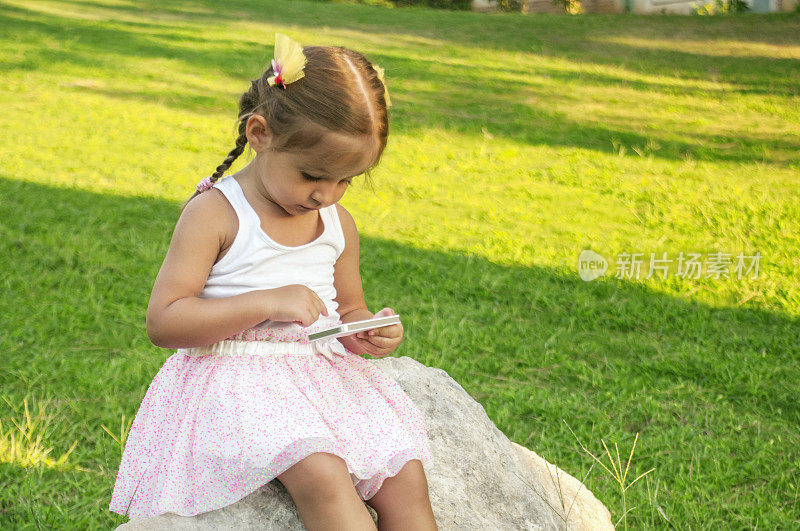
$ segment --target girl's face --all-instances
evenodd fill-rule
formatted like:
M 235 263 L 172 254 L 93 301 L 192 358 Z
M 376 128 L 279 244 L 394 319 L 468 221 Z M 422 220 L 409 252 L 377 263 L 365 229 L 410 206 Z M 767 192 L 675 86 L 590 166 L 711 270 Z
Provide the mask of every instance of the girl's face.
M 290 215 L 300 215 L 332 205 L 341 199 L 352 180 L 363 173 L 374 159 L 376 151 L 375 140 L 369 137 L 355 137 L 332 133 L 328 133 L 313 149 L 302 153 L 276 152 L 253 145 L 257 152 L 255 161 L 256 185 L 265 199 L 274 203 Z

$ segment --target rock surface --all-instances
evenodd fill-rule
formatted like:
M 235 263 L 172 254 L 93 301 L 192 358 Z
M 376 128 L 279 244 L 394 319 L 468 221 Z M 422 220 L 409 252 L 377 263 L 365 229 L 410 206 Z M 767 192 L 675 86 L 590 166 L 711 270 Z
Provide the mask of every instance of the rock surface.
M 394 378 L 424 414 L 434 462 L 433 470 L 426 470 L 431 502 L 440 530 L 455 529 L 613 529 L 609 511 L 581 482 L 524 447 L 512 442 L 491 422 L 482 406 L 443 370 L 424 366 L 411 358 L 403 356 L 369 360 Z M 274 480 L 236 503 L 224 508 L 192 517 L 184 517 L 169 513 L 152 518 L 133 519 L 117 528 L 124 531 L 147 530 L 197 530 L 201 529 L 270 530 L 305 529 L 287 491 L 279 481 Z M 367 506 L 376 521 L 377 514 Z

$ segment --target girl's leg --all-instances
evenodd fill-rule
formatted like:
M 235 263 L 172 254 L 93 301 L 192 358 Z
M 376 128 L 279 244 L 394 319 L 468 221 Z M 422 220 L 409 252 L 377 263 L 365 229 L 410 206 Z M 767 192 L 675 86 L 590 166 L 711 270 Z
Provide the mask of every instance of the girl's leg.
M 286 487 L 298 509 L 302 522 L 308 530 L 376 530 L 373 519 L 354 487 L 344 460 L 335 455 L 318 451 L 306 457 L 276 477 Z
M 379 531 L 404 530 L 438 530 L 430 503 L 427 480 L 420 459 L 409 460 L 396 476 L 386 478 L 378 492 L 365 502 L 378 512 L 378 527 Z

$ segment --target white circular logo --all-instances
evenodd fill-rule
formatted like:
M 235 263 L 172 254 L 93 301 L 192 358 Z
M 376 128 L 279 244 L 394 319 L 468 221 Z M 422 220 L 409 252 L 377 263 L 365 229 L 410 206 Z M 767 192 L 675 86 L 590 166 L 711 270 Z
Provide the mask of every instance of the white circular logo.
M 597 253 L 591 250 L 585 249 L 580 254 L 578 260 L 578 271 L 582 280 L 587 281 L 591 281 L 604 275 L 608 268 L 608 263 L 604 257 Z

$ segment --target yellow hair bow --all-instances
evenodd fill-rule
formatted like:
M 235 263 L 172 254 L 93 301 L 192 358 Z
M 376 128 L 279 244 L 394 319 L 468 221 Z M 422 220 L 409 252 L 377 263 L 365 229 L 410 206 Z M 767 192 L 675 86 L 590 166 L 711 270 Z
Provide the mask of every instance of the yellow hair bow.
M 270 86 L 281 84 L 285 90 L 287 84 L 291 83 L 300 79 L 305 76 L 303 70 L 307 60 L 303 52 L 302 45 L 285 35 L 280 33 L 276 33 L 274 51 L 274 57 L 271 62 L 272 68 L 275 74 L 271 76 L 267 80 Z
M 391 101 L 389 97 L 388 89 L 385 81 L 384 72 L 383 68 L 373 63 L 373 67 L 377 73 L 379 78 L 383 84 L 385 89 L 384 94 L 385 99 L 387 107 L 391 107 Z

